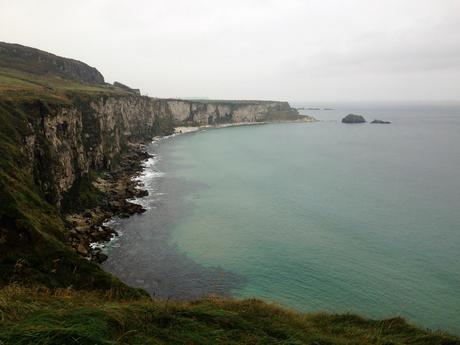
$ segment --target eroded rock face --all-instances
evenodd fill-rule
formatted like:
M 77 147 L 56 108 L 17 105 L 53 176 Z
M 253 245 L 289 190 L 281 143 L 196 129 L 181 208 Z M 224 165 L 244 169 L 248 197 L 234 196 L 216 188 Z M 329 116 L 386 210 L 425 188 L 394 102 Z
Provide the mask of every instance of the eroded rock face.
M 170 114 L 178 124 L 209 125 L 213 125 L 229 123 L 256 122 L 276 120 L 279 115 L 284 115 L 291 116 L 293 120 L 300 118 L 296 109 L 291 108 L 287 102 L 255 101 L 212 101 L 208 102 L 171 99 L 157 101 L 162 102 L 166 112 Z
M 76 108 L 64 108 L 54 116 L 47 116 L 43 118 L 43 129 L 45 138 L 49 141 L 51 153 L 56 159 L 49 163 L 49 167 L 53 169 L 56 186 L 59 191 L 64 191 L 69 189 L 75 180 L 77 174 L 88 171 L 88 156 L 85 151 L 83 141 L 85 138 L 82 132 L 82 114 Z

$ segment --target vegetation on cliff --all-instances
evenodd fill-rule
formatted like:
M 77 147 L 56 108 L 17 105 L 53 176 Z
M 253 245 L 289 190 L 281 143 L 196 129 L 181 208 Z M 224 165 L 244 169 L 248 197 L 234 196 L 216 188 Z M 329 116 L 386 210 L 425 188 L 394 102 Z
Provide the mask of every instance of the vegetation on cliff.
M 352 315 L 339 315 L 323 313 L 307 314 L 287 310 L 256 300 L 235 301 L 213 298 L 192 302 L 155 301 L 147 298 L 130 299 L 120 298 L 112 290 L 104 293 L 86 292 L 78 292 L 68 289 L 51 290 L 42 288 L 22 288 L 14 285 L 0 290 L 0 344 L 162 344 L 329 344 L 380 344 L 455 345 L 460 343 L 456 338 L 443 334 L 420 330 L 408 324 L 402 318 L 394 318 L 380 321 L 368 320 Z
M 95 84 L 85 83 L 61 78 L 52 74 L 40 75 L 5 67 L 0 66 L 0 99 L 11 101 L 19 101 L 40 99 L 40 100 L 54 103 L 67 104 L 71 104 L 73 99 L 72 95 L 129 95 L 131 93 L 117 87 L 109 85 Z
M 53 204 L 53 188 L 47 185 L 50 180 L 48 165 L 51 158 L 47 150 L 46 139 L 39 135 L 36 139 L 41 145 L 41 153 L 35 162 L 30 162 L 26 152 L 24 138 L 33 133 L 38 133 L 27 124 L 34 123 L 39 125 L 40 110 L 47 105 L 39 101 L 9 102 L 1 101 L 0 106 L 0 166 L 0 285 L 15 282 L 26 284 L 43 284 L 47 286 L 70 286 L 83 289 L 105 289 L 116 288 L 123 292 L 137 294 L 142 292 L 129 288 L 97 266 L 82 258 L 65 244 L 66 230 L 60 212 Z
M 0 67 L 0 250 L 0 285 L 16 282 L 27 285 L 34 284 L 41 284 L 52 287 L 72 287 L 80 289 L 116 289 L 121 293 L 132 295 L 145 294 L 145 292 L 128 287 L 116 278 L 105 272 L 97 265 L 86 260 L 71 249 L 67 244 L 68 231 L 61 212 L 80 202 L 90 206 L 98 201 L 99 196 L 86 175 L 81 176 L 68 194 L 76 198 L 66 198 L 63 210 L 56 206 L 58 199 L 53 168 L 56 158 L 44 129 L 46 118 L 64 108 L 69 107 L 85 110 L 90 102 L 98 97 L 125 97 L 124 91 L 110 86 L 85 83 L 56 75 L 50 71 L 44 76 L 40 70 L 36 73 L 25 72 L 35 70 L 32 65 L 27 68 L 18 69 Z M 3 48 L 0 52 L 0 61 L 6 61 Z M 163 129 L 160 124 L 156 130 Z
M 11 43 L 0 42 L 0 67 L 4 67 L 11 68 L 16 70 L 35 74 L 43 76 L 47 76 L 51 75 L 69 80 L 85 83 L 98 84 L 104 84 L 104 77 L 96 68 L 89 66 L 81 61 L 60 57 L 50 53 L 33 48 Z

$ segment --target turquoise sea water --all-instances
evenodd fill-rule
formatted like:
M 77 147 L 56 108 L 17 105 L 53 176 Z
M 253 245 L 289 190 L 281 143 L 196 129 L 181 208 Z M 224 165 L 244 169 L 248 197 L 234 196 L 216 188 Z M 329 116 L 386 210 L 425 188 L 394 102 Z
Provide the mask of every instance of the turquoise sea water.
M 132 284 L 143 287 L 159 297 L 192 298 L 214 293 L 246 297 L 256 297 L 305 311 L 355 312 L 369 317 L 380 318 L 401 315 L 420 326 L 445 329 L 460 335 L 460 107 L 436 105 L 370 107 L 347 105 L 332 111 L 306 111 L 325 121 L 311 124 L 277 124 L 217 129 L 179 136 L 157 142 L 150 148 L 156 157 L 148 164 L 143 180 L 151 194 L 141 201 L 149 210 L 144 214 L 114 223 L 123 235 L 111 245 L 106 268 Z M 351 111 L 365 114 L 367 119 L 379 118 L 392 121 L 392 125 L 345 125 L 336 121 Z

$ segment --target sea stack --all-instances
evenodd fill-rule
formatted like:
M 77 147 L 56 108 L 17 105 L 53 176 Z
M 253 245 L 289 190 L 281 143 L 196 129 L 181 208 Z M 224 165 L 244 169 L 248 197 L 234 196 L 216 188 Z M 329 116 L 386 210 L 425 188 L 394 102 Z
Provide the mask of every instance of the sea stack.
M 365 123 L 366 121 L 362 115 L 350 114 L 347 115 L 347 116 L 342 119 L 342 123 L 351 124 L 361 123 Z
M 375 120 L 372 121 L 371 124 L 391 124 L 391 122 L 389 121 L 387 121 L 375 119 Z

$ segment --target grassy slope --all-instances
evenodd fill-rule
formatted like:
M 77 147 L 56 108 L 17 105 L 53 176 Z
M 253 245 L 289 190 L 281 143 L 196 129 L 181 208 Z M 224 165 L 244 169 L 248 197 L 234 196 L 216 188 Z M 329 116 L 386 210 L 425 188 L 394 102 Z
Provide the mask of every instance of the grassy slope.
M 69 95 L 74 94 L 88 94 L 95 95 L 99 94 L 114 95 L 126 95 L 131 94 L 124 90 L 110 85 L 85 84 L 61 78 L 57 76 L 49 75 L 36 75 L 22 71 L 0 67 L 0 98 L 4 99 L 13 100 L 39 99 L 67 103 L 69 102 Z
M 419 330 L 399 318 L 380 321 L 366 320 L 353 315 L 313 314 L 302 314 L 281 309 L 257 300 L 234 301 L 230 300 L 208 299 L 190 303 L 155 301 L 148 299 L 124 300 L 114 297 L 110 291 L 104 294 L 98 294 L 68 290 L 26 289 L 14 286 L 0 290 L 0 343 L 9 344 L 209 344 L 369 344 L 441 344 L 448 345 L 460 344 L 459 340 L 451 336 Z

